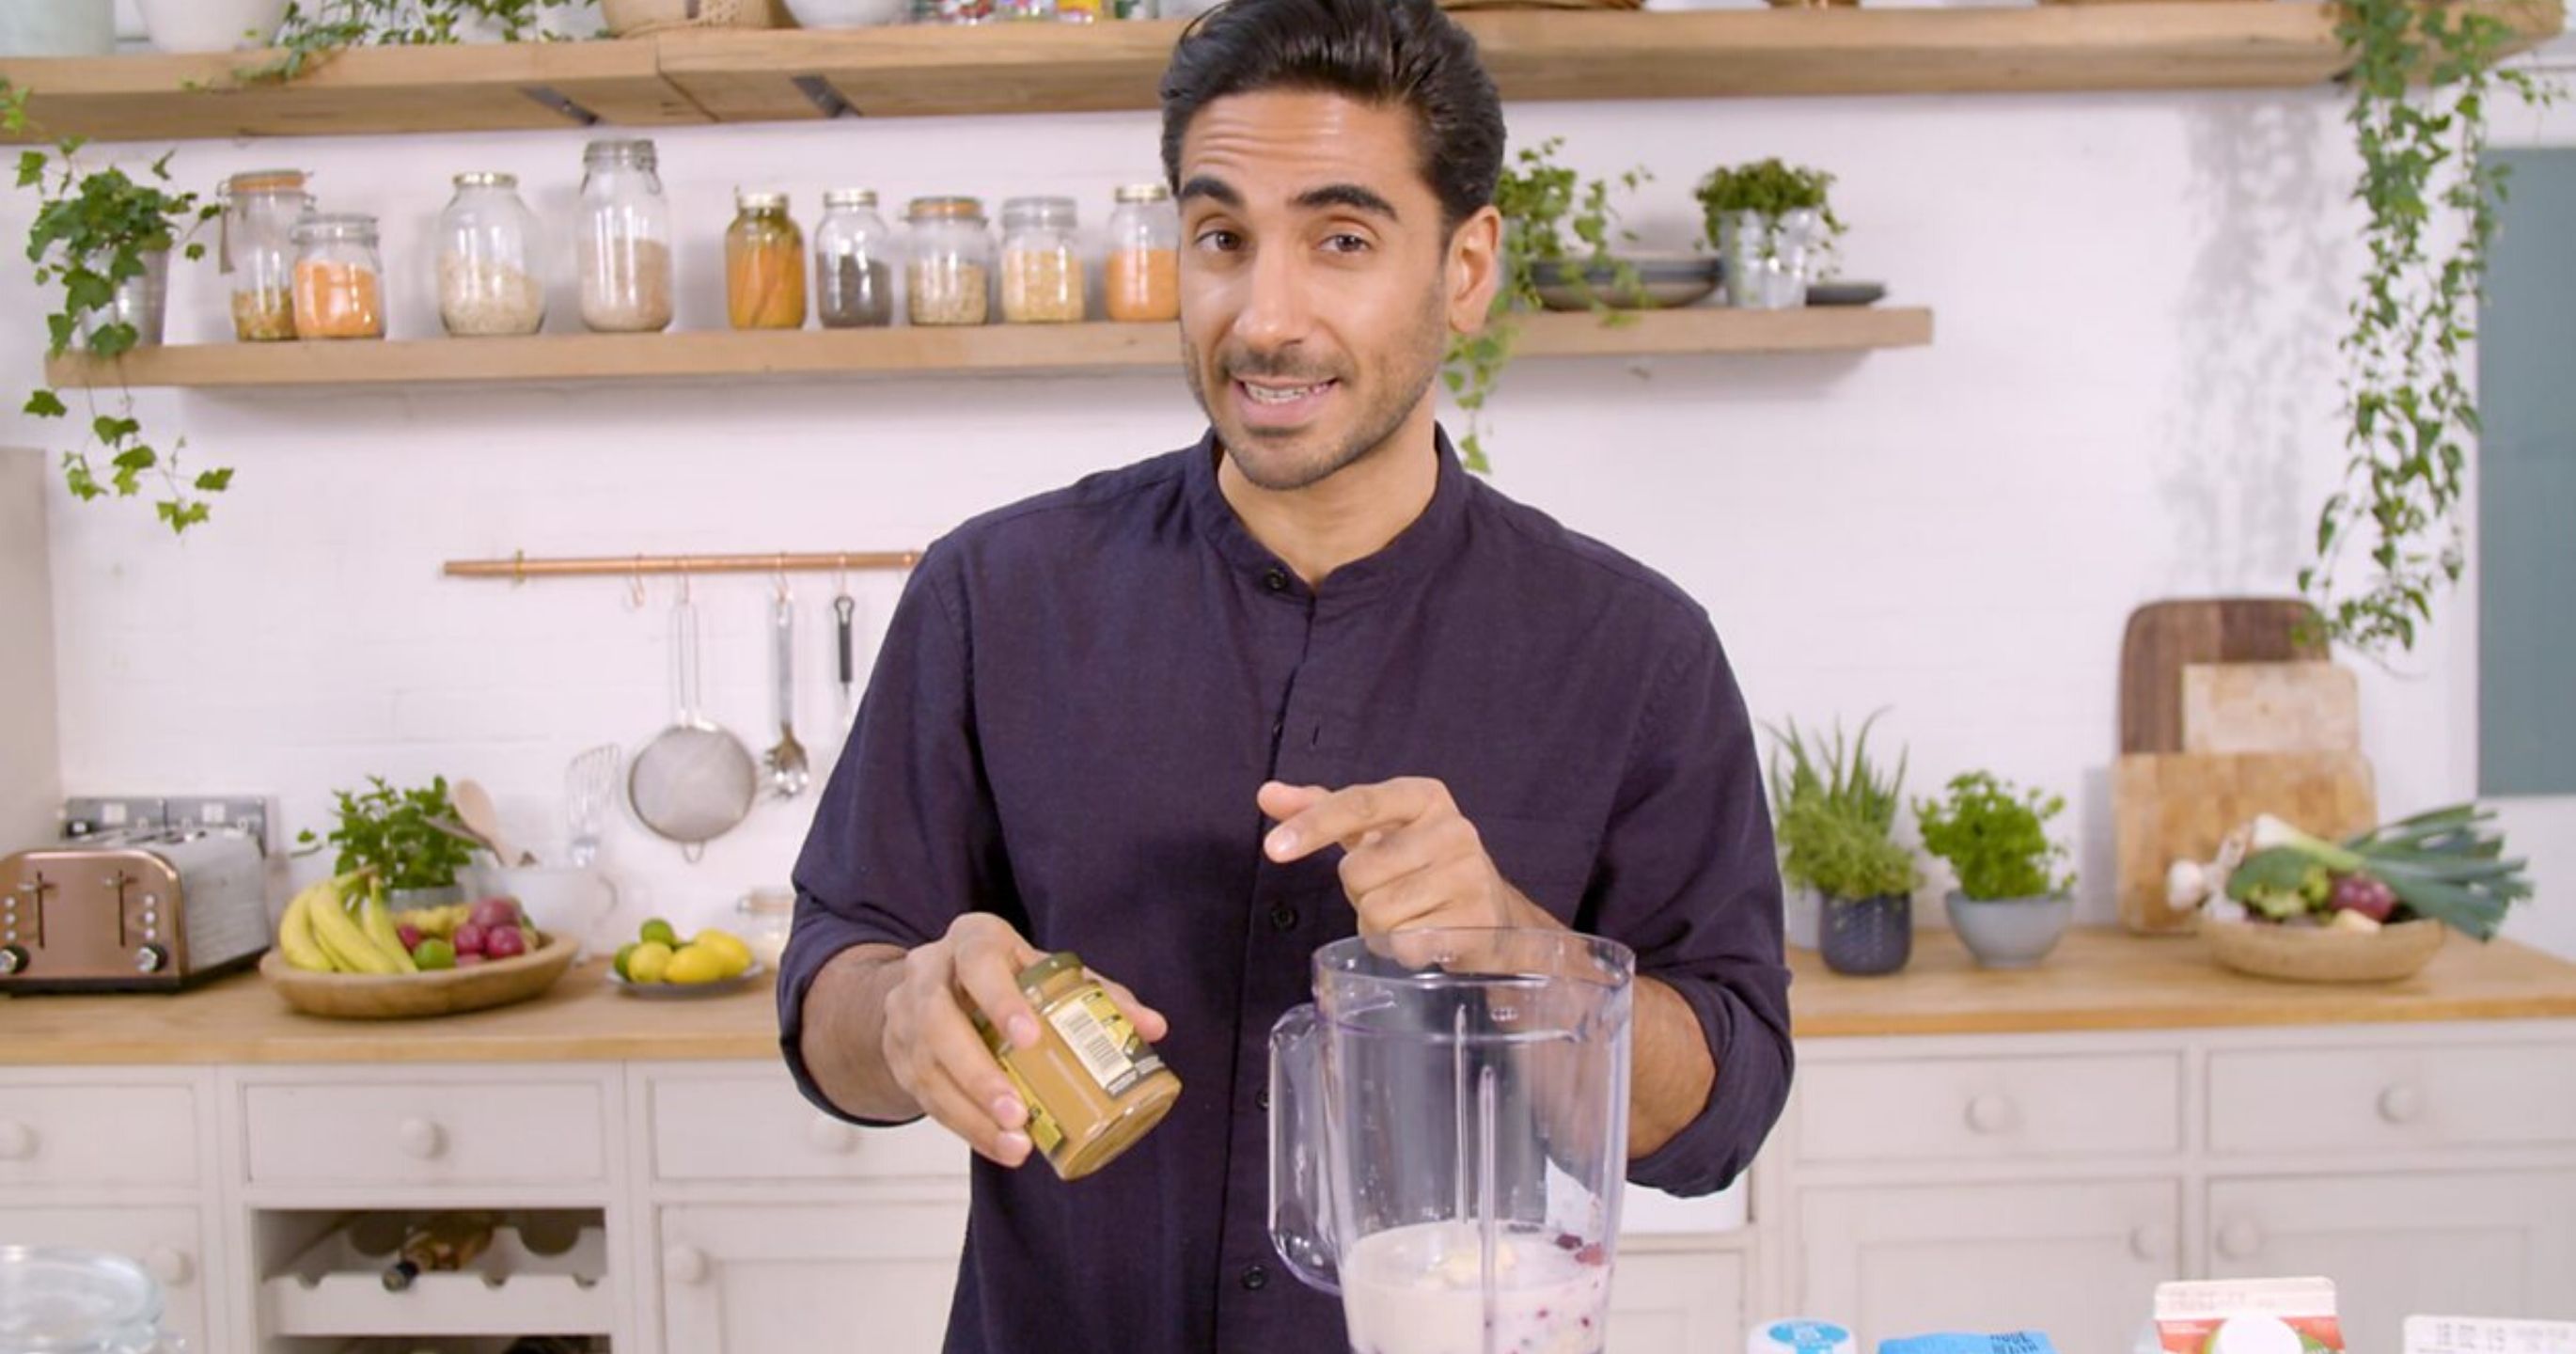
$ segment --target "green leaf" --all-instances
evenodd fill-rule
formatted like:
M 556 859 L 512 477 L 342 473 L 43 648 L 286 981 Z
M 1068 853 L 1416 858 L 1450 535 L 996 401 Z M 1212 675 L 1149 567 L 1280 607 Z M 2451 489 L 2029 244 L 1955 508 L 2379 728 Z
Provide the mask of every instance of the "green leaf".
M 202 492 L 213 493 L 226 491 L 230 486 L 234 471 L 227 466 L 200 472 L 193 481 L 193 487 Z
M 112 446 L 136 435 L 140 432 L 140 423 L 129 417 L 102 416 L 94 418 L 92 428 L 93 434 L 100 443 Z
M 35 186 L 41 182 L 48 162 L 44 153 L 37 150 L 25 150 L 20 153 L 17 173 L 16 186 L 20 188 Z
M 46 418 L 59 418 L 68 415 L 68 409 L 56 392 L 50 389 L 40 389 L 31 394 L 22 412 L 30 416 Z

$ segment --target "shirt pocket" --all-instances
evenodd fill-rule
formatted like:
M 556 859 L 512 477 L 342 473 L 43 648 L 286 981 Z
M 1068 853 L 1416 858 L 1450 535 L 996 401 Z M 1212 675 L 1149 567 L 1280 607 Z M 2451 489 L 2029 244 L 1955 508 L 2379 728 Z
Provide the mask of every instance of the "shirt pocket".
M 1587 827 L 1560 821 L 1488 815 L 1473 820 L 1485 848 L 1504 880 L 1558 919 L 1570 924 L 1589 886 L 1596 864 L 1599 837 Z

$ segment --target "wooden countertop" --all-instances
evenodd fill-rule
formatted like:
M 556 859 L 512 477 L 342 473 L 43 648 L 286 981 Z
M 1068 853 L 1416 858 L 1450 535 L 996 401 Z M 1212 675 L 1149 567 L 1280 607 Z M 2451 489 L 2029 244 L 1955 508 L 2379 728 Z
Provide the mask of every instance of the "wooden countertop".
M 2250 979 L 2218 969 L 2195 939 L 2142 940 L 2111 932 L 2078 930 L 2040 968 L 2019 972 L 1978 971 L 1948 932 L 1919 933 L 1914 960 L 1902 974 L 1863 980 L 1832 975 L 1809 953 L 1794 954 L 1793 1012 L 1800 1038 L 2156 1029 L 2576 1017 L 2576 965 L 2509 942 L 2481 946 L 2453 939 L 2417 978 L 2383 986 L 2311 986 Z M 495 1010 L 410 1022 L 330 1021 L 292 1013 L 252 974 L 235 975 L 184 995 L 23 996 L 0 999 L 0 1065 L 739 1060 L 777 1057 L 773 994 L 767 984 L 700 1000 L 651 1000 L 619 994 L 594 962 L 575 969 L 540 999 Z

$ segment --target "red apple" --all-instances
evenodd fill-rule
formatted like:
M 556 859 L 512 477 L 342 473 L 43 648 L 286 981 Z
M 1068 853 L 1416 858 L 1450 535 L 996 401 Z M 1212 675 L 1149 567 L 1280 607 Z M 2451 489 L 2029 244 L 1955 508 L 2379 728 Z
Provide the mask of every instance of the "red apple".
M 519 920 L 519 905 L 515 899 L 507 897 L 493 897 L 474 903 L 469 915 L 469 920 L 489 931 L 513 925 Z
M 460 957 L 470 954 L 480 955 L 485 952 L 487 941 L 487 931 L 482 925 L 469 921 L 458 926 L 452 938 L 454 948 Z
M 409 924 L 402 924 L 396 928 L 399 941 L 407 952 L 416 950 L 423 939 L 423 933 L 416 927 Z
M 506 959 L 522 954 L 526 949 L 524 936 L 517 927 L 504 925 L 492 928 L 486 932 L 483 938 L 483 954 L 491 959 Z
M 455 957 L 455 966 L 459 968 L 471 967 L 487 962 L 487 956 L 480 953 L 466 953 L 460 952 Z

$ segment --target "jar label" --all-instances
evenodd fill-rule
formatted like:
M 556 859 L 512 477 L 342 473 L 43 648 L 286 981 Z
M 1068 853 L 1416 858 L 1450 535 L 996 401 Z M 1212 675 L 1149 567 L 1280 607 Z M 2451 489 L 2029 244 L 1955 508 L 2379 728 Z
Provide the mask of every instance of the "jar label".
M 1163 1066 L 1158 1056 L 1144 1049 L 1127 1020 L 1106 993 L 1094 988 L 1075 1001 L 1060 1003 L 1046 1014 L 1102 1091 L 1115 1099 Z
M 1065 1139 L 1064 1131 L 1026 1081 L 1005 1058 L 1000 1065 L 1025 1109 L 1027 1117 L 1023 1129 L 1039 1153 L 1051 1156 Z

